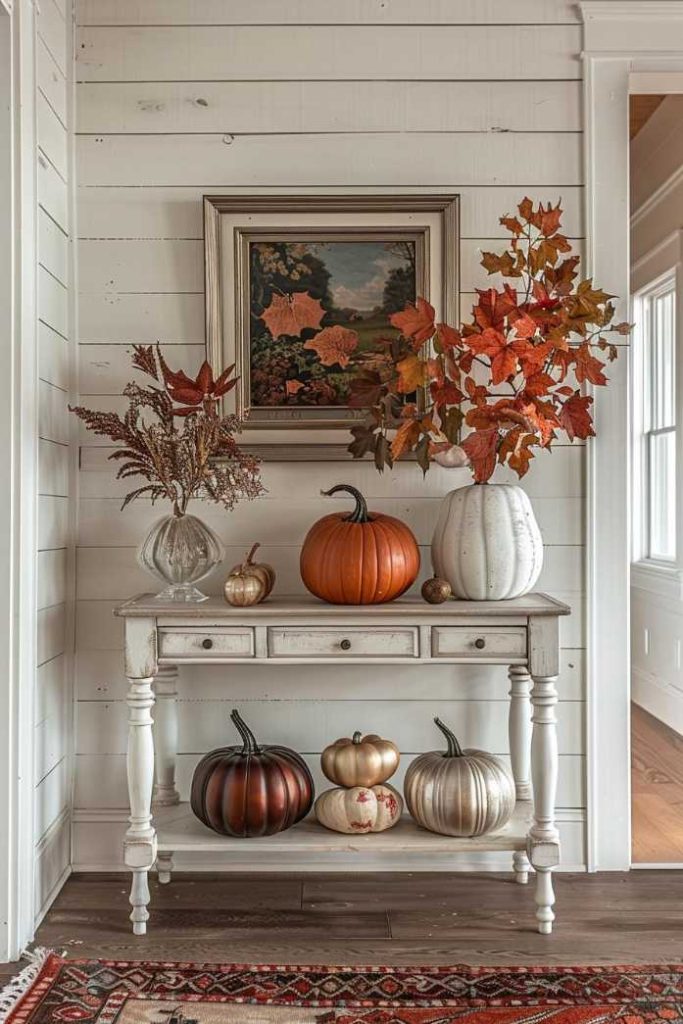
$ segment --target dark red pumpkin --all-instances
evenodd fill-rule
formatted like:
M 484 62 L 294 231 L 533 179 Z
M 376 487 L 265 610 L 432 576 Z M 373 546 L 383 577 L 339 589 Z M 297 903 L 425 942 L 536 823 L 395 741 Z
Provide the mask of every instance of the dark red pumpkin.
M 321 493 L 329 496 L 343 490 L 355 497 L 356 505 L 352 513 L 336 512 L 321 518 L 310 529 L 303 543 L 300 560 L 300 570 L 303 582 L 314 595 L 329 603 L 362 605 L 391 601 L 406 591 L 416 579 L 420 566 L 419 547 L 409 527 L 395 517 L 375 512 L 369 512 L 363 495 L 354 487 L 341 484 Z
M 290 748 L 272 745 L 260 746 L 236 709 L 230 716 L 243 741 L 242 746 L 231 746 L 215 750 L 204 756 L 195 769 L 191 790 L 191 809 L 198 819 L 219 834 L 240 838 L 266 836 L 286 830 L 304 817 L 310 810 L 314 797 L 314 783 L 308 767 L 302 757 Z

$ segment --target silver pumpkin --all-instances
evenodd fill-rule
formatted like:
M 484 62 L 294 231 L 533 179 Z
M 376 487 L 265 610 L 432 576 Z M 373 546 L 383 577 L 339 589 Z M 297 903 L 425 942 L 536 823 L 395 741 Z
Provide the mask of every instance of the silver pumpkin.
M 464 837 L 474 837 L 502 828 L 512 815 L 515 805 L 515 785 L 511 772 L 501 760 L 487 752 L 470 749 L 463 750 L 451 730 L 438 719 L 434 718 L 435 723 L 447 739 L 447 750 L 428 752 L 417 757 L 408 768 L 404 783 L 404 793 L 407 807 L 411 815 L 420 826 L 440 834 Z

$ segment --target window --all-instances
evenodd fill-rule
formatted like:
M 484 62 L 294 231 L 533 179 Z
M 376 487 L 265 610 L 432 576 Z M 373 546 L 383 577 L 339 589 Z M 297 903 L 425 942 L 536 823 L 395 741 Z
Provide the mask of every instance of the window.
M 656 562 L 672 563 L 676 561 L 676 364 L 675 275 L 670 275 L 638 295 L 636 312 L 639 340 L 640 370 L 635 379 L 636 395 L 640 409 L 640 428 L 636 436 L 636 443 L 640 450 L 636 452 L 636 499 L 640 506 L 641 532 L 638 557 Z

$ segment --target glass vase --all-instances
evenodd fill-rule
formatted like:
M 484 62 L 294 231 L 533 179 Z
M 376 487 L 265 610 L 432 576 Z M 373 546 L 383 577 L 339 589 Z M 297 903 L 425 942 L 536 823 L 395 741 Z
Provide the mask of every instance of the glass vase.
M 168 602 L 201 602 L 208 598 L 194 585 L 207 576 L 222 560 L 224 553 L 222 545 L 215 532 L 194 515 L 184 514 L 180 516 L 170 514 L 157 521 L 138 551 L 138 560 L 143 567 L 167 585 L 157 596 L 156 600 Z

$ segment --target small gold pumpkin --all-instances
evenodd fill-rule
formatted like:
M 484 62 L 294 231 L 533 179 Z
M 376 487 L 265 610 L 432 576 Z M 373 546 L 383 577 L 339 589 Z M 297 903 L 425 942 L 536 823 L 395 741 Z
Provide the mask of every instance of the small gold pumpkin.
M 261 602 L 267 596 L 263 581 L 247 573 L 236 573 L 230 575 L 225 582 L 224 587 L 225 600 L 230 604 L 237 607 L 251 606 Z
M 358 730 L 351 738 L 341 738 L 325 748 L 321 755 L 321 767 L 326 777 L 336 785 L 349 788 L 358 786 L 369 787 L 384 782 L 393 775 L 399 765 L 400 753 L 395 744 L 374 734 L 363 736 Z
M 229 576 L 233 576 L 250 575 L 261 581 L 265 590 L 264 597 L 267 597 L 272 592 L 276 578 L 275 570 L 268 563 L 254 562 L 254 556 L 261 544 L 256 541 L 247 554 L 243 562 L 236 565 L 230 570 Z

